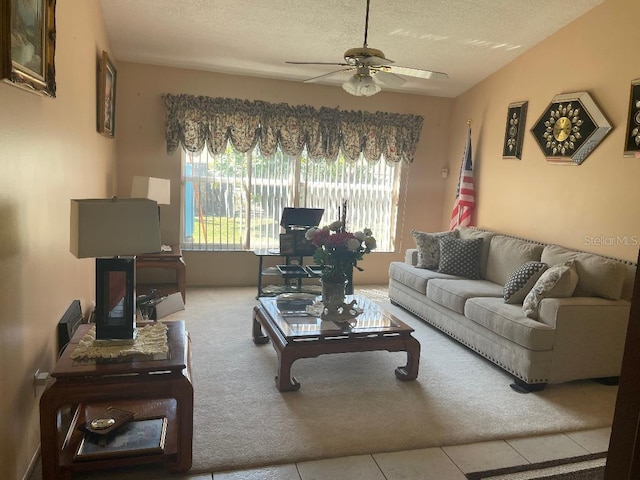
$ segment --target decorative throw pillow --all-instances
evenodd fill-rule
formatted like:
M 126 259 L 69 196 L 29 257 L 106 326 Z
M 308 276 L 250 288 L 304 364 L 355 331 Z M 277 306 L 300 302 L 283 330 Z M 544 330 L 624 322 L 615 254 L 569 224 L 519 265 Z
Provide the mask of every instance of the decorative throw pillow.
M 522 303 L 523 300 L 536 283 L 536 282 L 549 266 L 545 263 L 534 261 L 526 262 L 513 272 L 505 284 L 503 290 L 503 295 L 505 303 L 512 304 Z
M 480 272 L 479 259 L 483 242 L 482 238 L 462 240 L 448 236 L 442 236 L 438 238 L 440 246 L 440 261 L 438 271 L 443 273 L 465 277 L 472 279 L 480 279 Z
M 575 289 L 578 282 L 578 275 L 573 260 L 562 264 L 554 265 L 545 271 L 525 298 L 523 302 L 523 312 L 529 317 L 537 320 L 540 303 L 544 298 L 560 298 L 571 297 Z
M 438 241 L 439 237 L 443 236 L 458 237 L 458 232 L 457 230 L 434 233 L 428 233 L 415 230 L 412 230 L 411 233 L 414 239 L 418 251 L 418 255 L 416 267 L 420 268 L 437 270 L 439 265 L 440 255 L 440 247 Z

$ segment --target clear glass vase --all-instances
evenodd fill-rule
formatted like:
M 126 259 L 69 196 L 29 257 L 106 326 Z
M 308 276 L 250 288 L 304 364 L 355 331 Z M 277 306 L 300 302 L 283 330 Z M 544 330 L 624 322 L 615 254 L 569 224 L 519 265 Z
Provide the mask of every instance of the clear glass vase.
M 344 304 L 346 285 L 347 281 L 344 279 L 328 280 L 323 278 L 321 279 L 322 287 L 322 302 L 325 308 L 330 313 L 336 312 L 338 308 Z

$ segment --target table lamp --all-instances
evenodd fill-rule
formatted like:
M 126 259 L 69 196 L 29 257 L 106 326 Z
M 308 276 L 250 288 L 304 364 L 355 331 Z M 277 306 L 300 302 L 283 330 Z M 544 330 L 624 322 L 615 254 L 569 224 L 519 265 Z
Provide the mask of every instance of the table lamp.
M 72 199 L 70 214 L 70 252 L 78 258 L 96 257 L 96 307 L 95 311 L 96 343 L 125 344 L 134 343 L 136 326 L 135 254 L 160 252 L 161 246 L 157 202 L 147 199 L 114 199 Z
M 156 201 L 158 205 L 158 218 L 160 222 L 160 205 L 170 205 L 170 180 L 168 179 L 142 176 L 134 176 L 132 181 L 131 198 L 145 198 Z M 163 245 L 161 251 L 171 251 L 171 247 Z
M 132 181 L 131 198 L 145 198 L 156 201 L 158 205 L 170 205 L 170 180 L 168 179 L 140 176 L 134 176 Z

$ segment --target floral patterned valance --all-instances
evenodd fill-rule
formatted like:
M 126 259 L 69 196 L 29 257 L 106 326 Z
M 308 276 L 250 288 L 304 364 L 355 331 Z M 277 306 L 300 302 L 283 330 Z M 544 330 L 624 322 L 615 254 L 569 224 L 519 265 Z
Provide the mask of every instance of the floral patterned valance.
M 262 154 L 268 156 L 273 155 L 279 146 L 287 155 L 297 156 L 306 148 L 311 159 L 335 161 L 340 151 L 351 161 L 357 160 L 361 152 L 368 161 L 378 161 L 382 154 L 388 162 L 413 161 L 423 122 L 422 116 L 381 112 L 345 111 L 324 107 L 319 109 L 309 106 L 292 106 L 284 103 L 276 104 L 260 101 L 185 95 L 174 95 L 168 94 L 163 97 L 167 108 L 166 133 L 167 152 L 172 153 L 181 145 L 186 150 L 194 153 L 202 151 L 206 147 L 211 154 L 218 154 L 224 151 L 229 140 L 238 151 L 246 152 L 258 145 Z

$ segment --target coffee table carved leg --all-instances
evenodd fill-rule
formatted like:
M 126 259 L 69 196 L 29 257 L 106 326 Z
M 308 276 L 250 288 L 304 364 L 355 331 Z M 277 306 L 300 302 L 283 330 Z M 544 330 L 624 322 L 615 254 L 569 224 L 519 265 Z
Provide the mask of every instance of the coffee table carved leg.
M 252 330 L 253 340 L 254 344 L 259 345 L 268 343 L 269 339 L 263 332 L 261 325 L 257 317 L 261 315 L 260 311 L 258 307 L 254 307 L 253 322 L 253 326 Z
M 276 385 L 279 391 L 283 392 L 290 391 L 297 391 L 300 387 L 300 383 L 295 378 L 291 377 L 291 365 L 297 358 L 291 355 L 288 349 L 286 347 L 279 353 L 278 370 L 278 374 L 275 378 Z
M 407 354 L 407 363 L 405 366 L 396 368 L 395 373 L 397 378 L 403 381 L 413 380 L 417 378 L 420 356 L 420 343 L 415 338 L 408 336 L 405 341 L 405 345 Z

